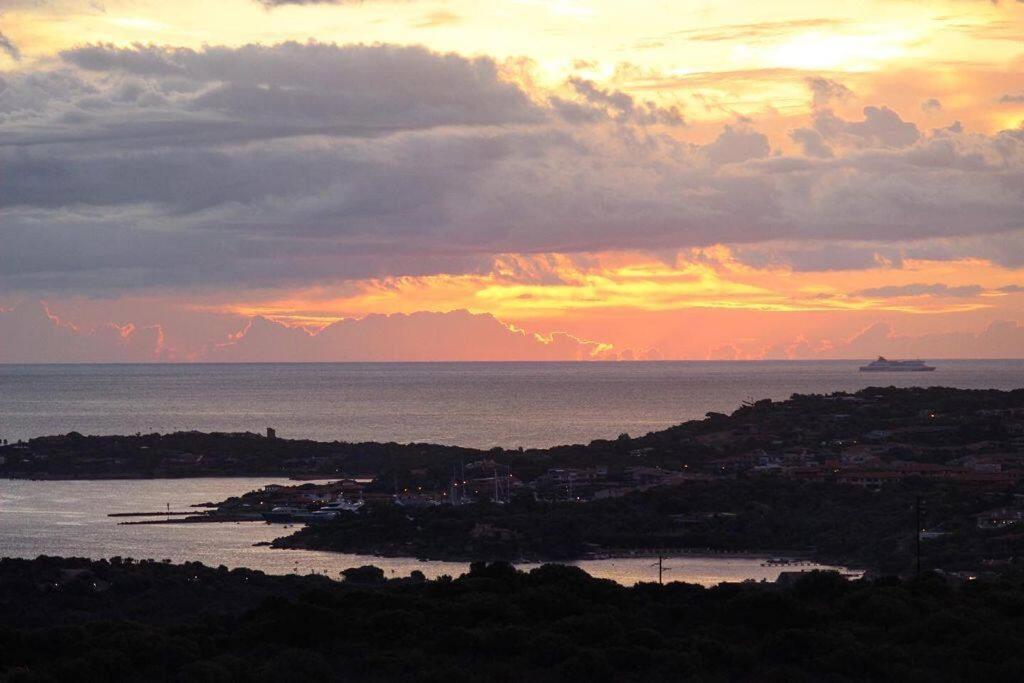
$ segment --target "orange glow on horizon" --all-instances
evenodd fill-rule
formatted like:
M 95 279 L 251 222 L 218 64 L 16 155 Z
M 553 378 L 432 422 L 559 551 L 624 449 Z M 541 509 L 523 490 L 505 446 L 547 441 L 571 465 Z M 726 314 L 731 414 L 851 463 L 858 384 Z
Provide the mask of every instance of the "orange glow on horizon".
M 568 313 L 600 316 L 609 311 L 635 310 L 652 312 L 706 309 L 784 313 L 805 312 L 877 311 L 921 315 L 935 315 L 989 309 L 1015 295 L 999 289 L 1019 282 L 1019 272 L 974 259 L 950 262 L 906 260 L 899 269 L 885 266 L 857 271 L 796 272 L 786 268 L 755 268 L 740 262 L 726 246 L 676 253 L 672 263 L 640 253 L 602 253 L 580 258 L 559 254 L 537 255 L 506 255 L 496 258 L 490 273 L 371 279 L 345 286 L 346 293 L 339 296 L 326 287 L 302 290 L 264 299 L 195 307 L 199 310 L 265 317 L 287 324 L 315 329 L 344 318 L 360 318 L 373 313 L 404 313 L 463 309 L 475 313 L 489 313 L 503 321 L 551 319 L 553 323 Z M 915 292 L 914 286 L 942 282 L 946 290 Z M 893 288 L 906 287 L 908 291 L 876 292 L 880 284 Z

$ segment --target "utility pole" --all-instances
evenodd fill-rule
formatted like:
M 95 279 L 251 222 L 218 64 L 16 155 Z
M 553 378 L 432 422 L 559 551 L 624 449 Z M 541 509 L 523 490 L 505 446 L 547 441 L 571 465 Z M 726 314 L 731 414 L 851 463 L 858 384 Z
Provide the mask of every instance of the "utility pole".
M 666 570 L 663 563 L 665 557 L 661 548 L 658 551 L 658 560 L 656 564 L 658 571 L 658 581 L 659 585 L 663 585 L 663 575 Z M 652 567 L 656 565 L 653 563 L 648 566 Z M 672 570 L 672 568 L 668 568 L 668 572 Z
M 920 577 L 921 567 L 921 549 L 920 545 L 921 537 L 921 505 L 922 503 L 921 496 L 916 496 L 915 505 L 915 536 L 916 558 L 916 576 Z

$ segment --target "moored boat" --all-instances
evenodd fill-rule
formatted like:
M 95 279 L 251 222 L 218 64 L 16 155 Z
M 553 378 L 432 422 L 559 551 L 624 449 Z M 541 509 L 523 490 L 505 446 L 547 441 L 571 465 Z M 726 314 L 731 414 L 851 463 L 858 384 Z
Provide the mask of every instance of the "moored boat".
M 326 505 L 315 511 L 311 515 L 310 521 L 326 521 L 334 518 L 345 512 L 357 512 L 364 504 L 363 500 L 351 501 L 343 497 L 335 501 Z
M 265 521 L 273 523 L 281 523 L 304 522 L 313 519 L 314 511 L 298 506 L 276 506 L 271 511 L 262 513 L 262 516 Z

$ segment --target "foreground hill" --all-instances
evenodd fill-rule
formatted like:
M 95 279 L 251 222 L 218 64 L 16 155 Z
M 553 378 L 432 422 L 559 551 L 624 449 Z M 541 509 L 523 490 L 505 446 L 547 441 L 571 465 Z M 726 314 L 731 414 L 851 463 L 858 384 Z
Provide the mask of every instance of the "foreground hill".
M 809 572 L 784 585 L 726 584 L 710 589 L 684 584 L 642 584 L 630 589 L 570 567 L 545 566 L 523 574 L 504 564 L 474 565 L 470 573 L 455 579 L 383 581 L 381 571 L 363 567 L 340 584 L 321 576 L 268 577 L 253 571 L 169 564 L 41 558 L 0 562 L 0 678 L 9 681 L 121 680 L 198 681 L 349 681 L 416 680 L 561 681 L 755 680 L 759 681 L 952 680 L 1017 681 L 1024 666 L 1024 591 L 1019 580 L 951 586 L 932 574 L 906 583 L 895 579 L 849 582 L 834 574 Z

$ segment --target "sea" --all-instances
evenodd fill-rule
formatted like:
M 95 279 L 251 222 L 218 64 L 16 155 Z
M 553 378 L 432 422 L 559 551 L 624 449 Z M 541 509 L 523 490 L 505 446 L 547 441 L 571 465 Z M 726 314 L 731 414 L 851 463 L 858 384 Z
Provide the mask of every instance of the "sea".
M 1024 387 L 1024 360 L 943 360 L 929 373 L 860 373 L 861 361 L 440 363 L 224 364 L 0 365 L 0 438 L 15 440 L 75 431 L 85 434 L 133 434 L 183 430 L 263 432 L 272 426 L 282 438 L 357 441 L 429 442 L 475 447 L 541 447 L 642 434 L 703 416 L 709 411 L 731 412 L 747 399 L 786 399 L 794 393 L 823 393 L 877 386 L 939 386 L 1010 389 Z

